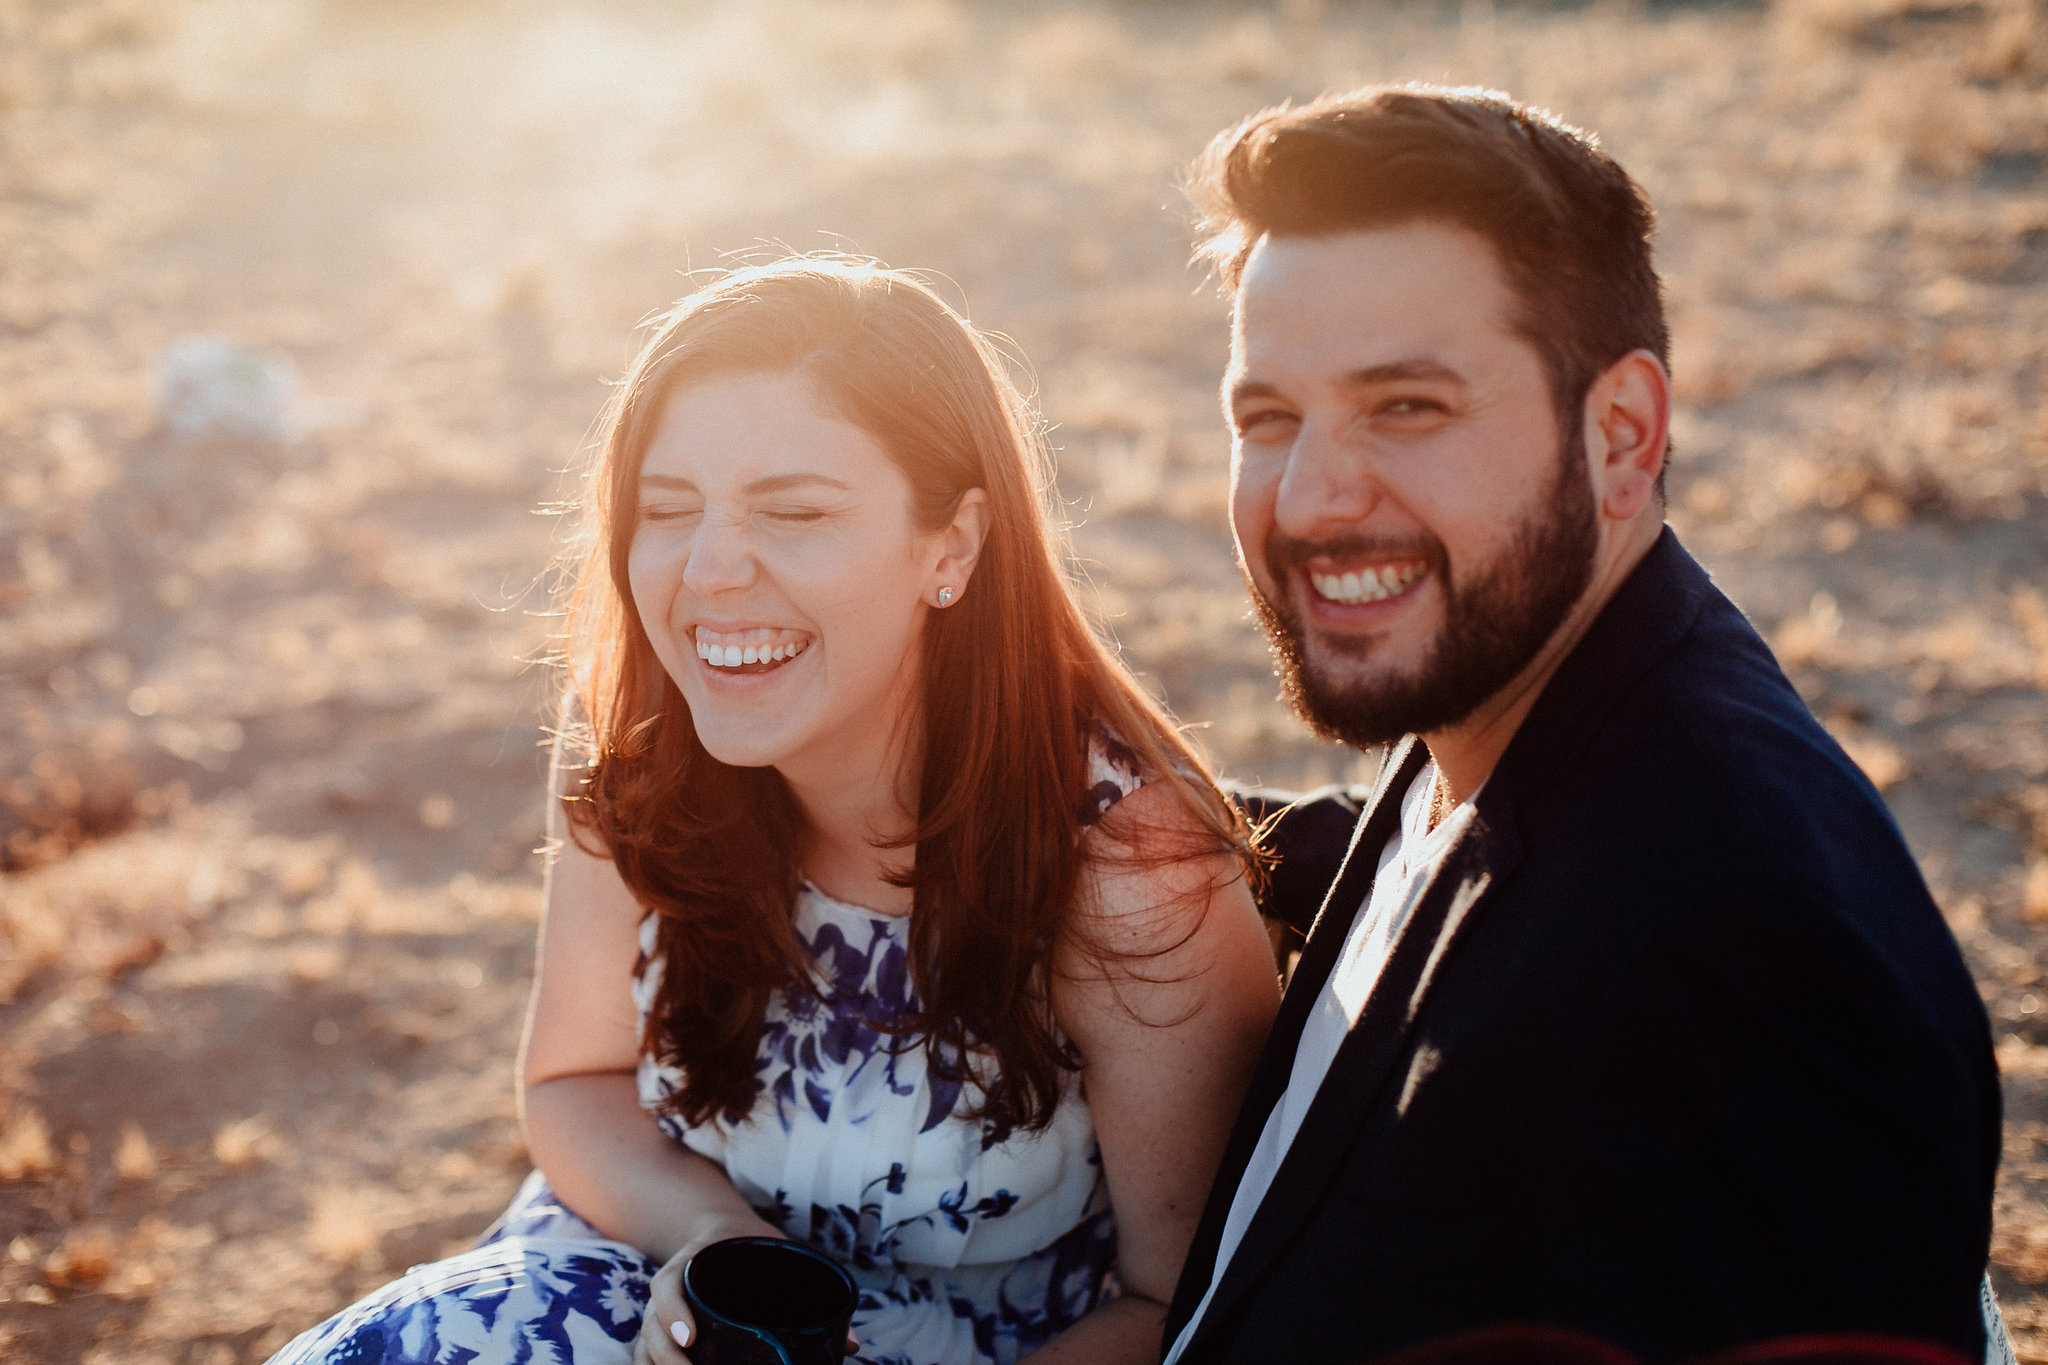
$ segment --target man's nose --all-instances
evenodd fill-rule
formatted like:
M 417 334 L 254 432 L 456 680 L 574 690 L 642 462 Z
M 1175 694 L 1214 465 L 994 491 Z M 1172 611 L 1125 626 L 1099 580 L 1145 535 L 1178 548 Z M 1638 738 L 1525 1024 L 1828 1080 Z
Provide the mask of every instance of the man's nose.
M 1275 518 L 1279 530 L 1298 539 L 1315 540 L 1331 529 L 1355 525 L 1372 515 L 1384 491 L 1367 455 L 1345 440 L 1342 432 L 1327 424 L 1310 421 L 1302 425 L 1291 448 L 1276 491 Z
M 755 574 L 755 560 L 745 525 L 735 519 L 716 517 L 707 513 L 693 532 L 683 575 L 685 586 L 698 595 L 710 595 L 747 586 Z

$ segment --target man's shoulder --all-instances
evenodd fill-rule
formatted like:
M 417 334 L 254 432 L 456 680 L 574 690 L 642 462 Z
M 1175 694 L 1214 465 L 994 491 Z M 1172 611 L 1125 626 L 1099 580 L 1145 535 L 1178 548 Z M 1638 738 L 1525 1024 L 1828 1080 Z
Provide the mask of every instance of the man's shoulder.
M 1884 802 L 1868 778 L 1808 708 L 1756 631 L 1730 602 L 1716 591 L 1679 645 L 1647 672 L 1635 694 L 1617 708 L 1611 732 L 1597 740 L 1594 761 L 1613 781 L 1632 786 L 1614 770 L 1636 766 L 1650 769 L 1672 798 L 1670 811 L 1655 801 L 1643 810 L 1646 818 L 1668 818 L 1681 809 L 1702 838 L 1741 842 L 1761 857 L 1776 849 L 1790 856 L 1809 856 L 1816 845 L 1846 838 L 1864 842 L 1879 832 L 1905 852 Z
M 1957 950 L 1903 837 L 1876 788 L 1806 706 L 1761 639 L 1731 603 L 1717 591 L 1680 642 L 1637 679 L 1590 737 L 1576 770 L 1547 791 L 1532 792 L 1519 813 L 1532 860 L 1551 865 L 1541 881 L 1565 878 L 1629 925 L 1618 935 L 1648 952 L 1704 953 L 1813 962 L 1823 944 L 1860 944 L 1854 956 L 1946 996 L 1962 990 L 1975 1002 Z M 1578 847 L 1554 834 L 1574 830 Z
M 1889 822 L 1874 790 L 1807 708 L 1758 633 L 1668 531 L 1620 588 L 1546 688 L 1498 769 L 1504 786 L 1533 801 L 1561 792 L 1572 802 L 1599 807 L 1620 826 L 1661 826 L 1670 837 L 1714 842 L 1800 829 L 1804 814 L 1824 805 Z

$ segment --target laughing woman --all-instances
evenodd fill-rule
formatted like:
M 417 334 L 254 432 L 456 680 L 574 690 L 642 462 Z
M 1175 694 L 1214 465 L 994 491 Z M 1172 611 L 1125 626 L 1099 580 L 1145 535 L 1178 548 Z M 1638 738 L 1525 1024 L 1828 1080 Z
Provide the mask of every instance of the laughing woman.
M 413 1272 L 286 1347 L 280 1361 L 683 1360 L 693 1330 L 679 1292 L 681 1266 L 708 1242 L 741 1234 L 796 1238 L 841 1260 L 862 1290 L 854 1325 L 864 1360 L 912 1365 L 1157 1360 L 1162 1316 L 1277 995 L 1270 953 L 1242 873 L 1246 830 L 1171 725 L 1097 638 L 1074 601 L 1045 501 L 1050 467 L 1035 426 L 988 343 L 914 278 L 870 266 L 805 258 L 726 274 L 665 316 L 622 385 L 586 487 L 587 549 L 573 580 L 567 714 L 580 718 L 558 744 L 555 852 L 522 1069 L 524 1128 L 539 1171 L 476 1250 Z

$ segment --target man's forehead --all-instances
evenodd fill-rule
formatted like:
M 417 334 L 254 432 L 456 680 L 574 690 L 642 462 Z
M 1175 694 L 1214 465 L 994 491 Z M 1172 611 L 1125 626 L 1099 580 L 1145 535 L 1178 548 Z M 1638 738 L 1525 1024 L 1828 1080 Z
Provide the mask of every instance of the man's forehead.
M 1383 363 L 1401 356 L 1466 347 L 1481 339 L 1513 339 L 1514 298 L 1491 245 L 1467 228 L 1435 221 L 1420 221 L 1339 234 L 1261 238 L 1247 258 L 1233 307 L 1233 371 L 1262 365 L 1325 361 L 1349 368 Z

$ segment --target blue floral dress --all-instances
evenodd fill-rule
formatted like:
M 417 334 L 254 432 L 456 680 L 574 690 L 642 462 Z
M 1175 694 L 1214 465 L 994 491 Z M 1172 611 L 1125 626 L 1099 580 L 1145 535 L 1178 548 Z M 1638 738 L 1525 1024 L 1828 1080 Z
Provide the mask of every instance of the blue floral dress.
M 833 900 L 806 883 L 794 907 L 795 923 L 816 966 L 813 990 L 778 992 L 769 1005 L 755 1069 L 762 1085 L 751 1113 L 692 1126 L 664 1114 L 653 1119 L 672 1139 L 722 1165 L 738 1190 L 769 1223 L 842 1261 L 861 1288 L 854 1326 L 869 1365 L 1009 1365 L 1115 1294 L 1115 1236 L 1089 1110 L 1073 1075 L 1049 1128 L 1016 1133 L 998 1119 L 970 1119 L 959 1112 L 975 1097 L 930 1072 L 925 1051 L 879 1029 L 918 1008 L 907 965 L 908 922 Z M 628 1365 L 656 1263 L 626 1244 L 607 1238 L 558 1201 L 536 1171 L 474 1250 L 418 1268 L 288 1344 L 271 1365 L 494 1365 L 498 1362 Z M 1115 738 L 1100 732 L 1090 743 L 1091 791 L 1083 822 L 1091 822 L 1140 784 L 1135 759 Z M 643 1018 L 660 980 L 652 917 L 643 924 L 633 994 Z M 650 1111 L 681 1084 L 680 1074 L 645 1057 L 637 1074 L 640 1097 Z

